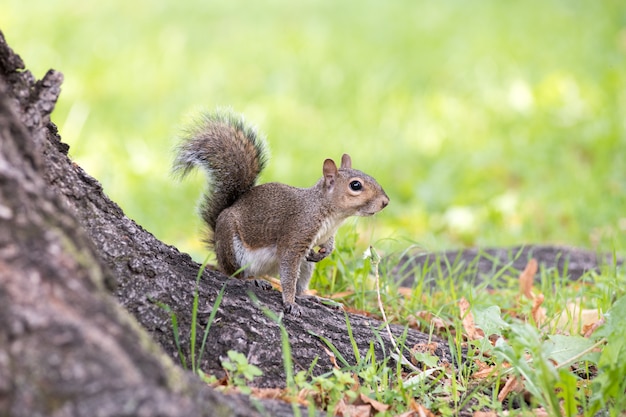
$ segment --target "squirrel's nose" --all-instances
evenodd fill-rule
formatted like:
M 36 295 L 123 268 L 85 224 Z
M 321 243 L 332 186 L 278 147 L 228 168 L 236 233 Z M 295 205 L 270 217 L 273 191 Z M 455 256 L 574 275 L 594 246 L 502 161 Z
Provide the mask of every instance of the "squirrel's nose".
M 380 209 L 383 209 L 388 205 L 390 200 L 389 200 L 388 196 L 385 195 L 382 200 L 382 208 Z

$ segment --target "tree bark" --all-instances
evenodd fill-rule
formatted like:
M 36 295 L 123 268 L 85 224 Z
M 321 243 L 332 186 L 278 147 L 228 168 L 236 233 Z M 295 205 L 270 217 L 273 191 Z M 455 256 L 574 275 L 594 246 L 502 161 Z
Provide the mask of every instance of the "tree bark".
M 103 193 L 101 185 L 67 157 L 68 148 L 49 119 L 60 90 L 63 75 L 51 70 L 38 82 L 25 68 L 20 58 L 8 47 L 0 31 L 0 416 L 167 415 L 259 415 L 258 408 L 247 397 L 222 394 L 202 384 L 194 375 L 181 369 L 169 313 L 158 305 L 167 305 L 177 316 L 182 350 L 189 363 L 193 297 L 197 288 L 199 296 L 196 346 L 200 346 L 204 329 L 220 288 L 226 286 L 199 366 L 206 374 L 224 375 L 219 361 L 230 350 L 240 351 L 265 373 L 253 383 L 262 387 L 285 387 L 285 374 L 279 325 L 262 312 L 261 305 L 278 314 L 283 310 L 279 292 L 260 290 L 249 282 L 229 278 L 207 269 L 196 287 L 196 278 L 200 266 L 175 248 L 161 242 L 130 219 Z M 323 339 L 330 341 L 351 365 L 356 361 L 346 322 L 350 321 L 352 336 L 363 357 L 374 340 L 377 358 L 390 358 L 391 343 L 378 320 L 327 308 L 313 301 L 301 301 L 303 314 L 300 318 L 285 317 L 282 323 L 288 333 L 296 372 L 311 368 L 316 376 L 334 368 Z M 292 407 L 278 401 L 262 401 L 262 407 L 271 415 L 291 415 Z M 408 329 L 405 338 L 406 348 L 433 341 L 430 336 Z M 452 363 L 449 349 L 443 341 L 438 341 L 436 353 L 444 361 Z M 392 325 L 394 335 L 401 336 L 406 329 Z M 252 302 L 248 293 L 254 293 L 259 303 Z

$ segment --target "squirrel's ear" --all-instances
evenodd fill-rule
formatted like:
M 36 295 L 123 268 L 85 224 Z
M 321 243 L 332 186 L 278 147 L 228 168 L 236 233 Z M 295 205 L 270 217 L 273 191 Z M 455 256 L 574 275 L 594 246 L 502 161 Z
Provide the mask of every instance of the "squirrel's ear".
M 335 179 L 338 173 L 338 171 L 335 162 L 331 159 L 325 159 L 323 166 L 323 171 L 324 179 L 326 187 L 330 188 L 334 185 Z
M 341 161 L 341 169 L 350 169 L 351 167 L 351 157 L 347 154 L 343 154 Z

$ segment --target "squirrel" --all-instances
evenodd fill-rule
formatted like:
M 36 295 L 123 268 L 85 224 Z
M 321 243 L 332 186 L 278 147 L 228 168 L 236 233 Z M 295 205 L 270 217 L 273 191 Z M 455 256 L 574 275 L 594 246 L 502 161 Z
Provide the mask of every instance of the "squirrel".
M 327 257 L 333 251 L 335 233 L 342 222 L 350 216 L 371 216 L 385 208 L 389 202 L 389 197 L 374 178 L 351 167 L 352 163 L 349 154 L 343 154 L 339 169 L 331 158 L 323 162 L 323 177 L 311 188 L 298 188 L 280 183 L 268 183 L 256 185 L 257 179 L 269 160 L 265 139 L 241 117 L 225 110 L 214 113 L 203 113 L 197 122 L 185 131 L 176 151 L 173 171 L 183 178 L 195 167 L 204 168 L 208 175 L 208 189 L 200 204 L 200 213 L 209 230 L 206 242 L 215 252 L 219 269 L 228 275 L 246 278 L 279 274 L 285 313 L 299 316 L 301 312 L 295 297 L 302 295 L 308 288 L 315 263 Z M 265 281 L 256 281 L 267 288 L 272 287 Z

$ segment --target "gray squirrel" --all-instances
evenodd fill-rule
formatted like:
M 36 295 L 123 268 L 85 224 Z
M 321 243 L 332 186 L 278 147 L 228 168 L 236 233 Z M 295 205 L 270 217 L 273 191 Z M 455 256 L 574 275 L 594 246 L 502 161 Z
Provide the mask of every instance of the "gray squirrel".
M 323 177 L 311 188 L 298 188 L 280 183 L 255 184 L 268 159 L 265 140 L 239 116 L 227 111 L 220 111 L 211 114 L 205 113 L 184 134 L 176 154 L 173 170 L 184 177 L 196 166 L 206 169 L 208 180 L 208 189 L 200 205 L 200 213 L 209 230 L 206 241 L 215 251 L 219 268 L 226 274 L 246 278 L 280 274 L 284 310 L 287 314 L 300 315 L 300 309 L 295 300 L 307 290 L 315 263 L 327 257 L 334 249 L 334 236 L 341 223 L 350 216 L 371 216 L 388 206 L 389 198 L 374 178 L 360 171 L 351 168 L 351 157 L 347 154 L 343 154 L 339 170 L 333 160 L 327 158 L 323 164 Z

